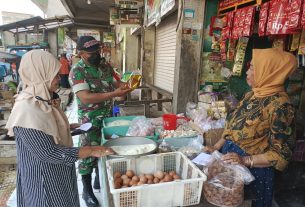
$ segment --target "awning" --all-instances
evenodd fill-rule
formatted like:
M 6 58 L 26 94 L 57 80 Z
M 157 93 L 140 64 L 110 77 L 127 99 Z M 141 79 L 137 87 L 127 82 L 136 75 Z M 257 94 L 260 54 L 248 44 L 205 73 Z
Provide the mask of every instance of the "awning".
M 49 30 L 54 29 L 60 27 L 71 25 L 73 24 L 73 20 L 71 17 L 67 16 L 63 16 L 55 17 L 44 19 L 39 16 L 35 17 L 8 24 L 2 25 L 0 27 L 0 31 L 9 31 L 15 34 L 18 30 L 18 33 L 23 32 L 37 32 L 40 30 L 44 30 L 42 29 Z

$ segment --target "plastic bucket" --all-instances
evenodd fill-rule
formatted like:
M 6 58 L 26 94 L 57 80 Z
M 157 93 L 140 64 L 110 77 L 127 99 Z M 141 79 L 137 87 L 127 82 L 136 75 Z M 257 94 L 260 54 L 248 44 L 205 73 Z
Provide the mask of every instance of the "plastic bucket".
M 166 130 L 176 130 L 177 126 L 177 116 L 174 114 L 165 114 L 161 117 L 163 117 L 163 128 Z

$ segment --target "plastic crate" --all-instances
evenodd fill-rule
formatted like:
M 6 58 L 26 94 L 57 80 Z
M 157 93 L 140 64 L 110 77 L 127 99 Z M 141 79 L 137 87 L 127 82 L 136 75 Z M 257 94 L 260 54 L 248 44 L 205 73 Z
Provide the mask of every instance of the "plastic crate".
M 139 116 L 119 116 L 117 117 L 113 117 L 105 118 L 103 121 L 103 126 L 105 127 L 110 127 L 108 126 L 109 124 L 109 123 L 120 120 L 126 120 L 131 121 L 135 118 Z
M 179 152 L 175 152 L 171 153 L 167 153 L 143 156 L 139 158 L 106 160 L 106 162 L 109 186 L 110 186 L 110 191 L 113 196 L 114 204 L 115 207 L 156 207 L 187 206 L 199 204 L 200 201 L 203 183 L 207 179 L 206 175 L 195 166 L 186 156 Z M 114 182 L 113 174 L 118 171 L 125 174 L 127 170 L 133 170 L 137 175 L 144 174 L 153 174 L 154 172 L 159 170 L 168 172 L 171 171 L 175 171 L 183 179 L 171 182 L 139 186 L 120 189 L 114 189 L 113 180 Z
M 129 128 L 129 126 L 115 126 L 113 127 L 108 127 L 102 128 L 102 144 L 104 144 L 109 139 L 110 139 L 113 134 L 120 136 L 126 136 L 127 132 Z M 156 134 L 153 136 L 146 136 L 146 138 L 153 139 L 151 140 L 157 141 L 159 136 L 160 135 Z

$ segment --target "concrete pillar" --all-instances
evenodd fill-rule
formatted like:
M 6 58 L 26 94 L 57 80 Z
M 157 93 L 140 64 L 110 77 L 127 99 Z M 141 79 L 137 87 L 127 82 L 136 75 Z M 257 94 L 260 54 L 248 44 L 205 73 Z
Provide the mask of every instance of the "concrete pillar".
M 177 40 L 176 59 L 175 78 L 174 82 L 173 103 L 173 112 L 178 113 L 185 112 L 187 102 L 197 100 L 197 92 L 199 88 L 199 77 L 201 65 L 202 44 L 202 40 L 205 5 L 205 0 L 188 0 L 188 9 L 194 10 L 194 18 L 185 18 L 184 13 L 181 14 L 181 2 L 185 0 L 180 0 L 179 4 L 178 23 L 180 15 L 181 17 L 180 23 L 177 32 Z M 192 34 L 182 34 L 183 26 L 188 28 L 191 24 Z M 187 10 L 182 11 L 183 12 Z
M 125 50 L 126 58 L 126 71 L 133 71 L 138 69 L 138 52 L 139 48 L 138 41 L 138 37 L 134 35 L 131 35 L 130 28 L 129 28 L 127 29 L 126 30 L 126 46 Z
M 50 51 L 53 55 L 57 57 L 58 55 L 57 37 L 57 33 L 56 30 L 51 30 L 53 31 L 48 31 L 48 40 L 50 47 Z
M 155 27 L 149 27 L 144 30 L 142 38 L 143 38 L 143 43 L 142 62 L 142 68 L 143 82 L 148 84 L 152 84 L 153 86 L 154 79 L 153 81 L 154 71 L 154 66 L 155 58 L 154 60 L 155 48 Z

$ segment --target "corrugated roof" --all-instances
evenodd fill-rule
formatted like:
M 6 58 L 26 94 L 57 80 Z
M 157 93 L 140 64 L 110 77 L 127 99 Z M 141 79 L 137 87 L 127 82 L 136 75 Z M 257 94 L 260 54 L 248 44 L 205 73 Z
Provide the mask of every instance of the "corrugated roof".
M 39 16 L 35 17 L 8 24 L 0 26 L 0 31 L 9 31 L 13 33 L 20 32 L 37 31 L 45 29 L 46 30 L 54 29 L 58 27 L 67 26 L 73 24 L 73 20 L 71 17 L 67 16 L 63 16 L 50 18 L 44 19 Z

